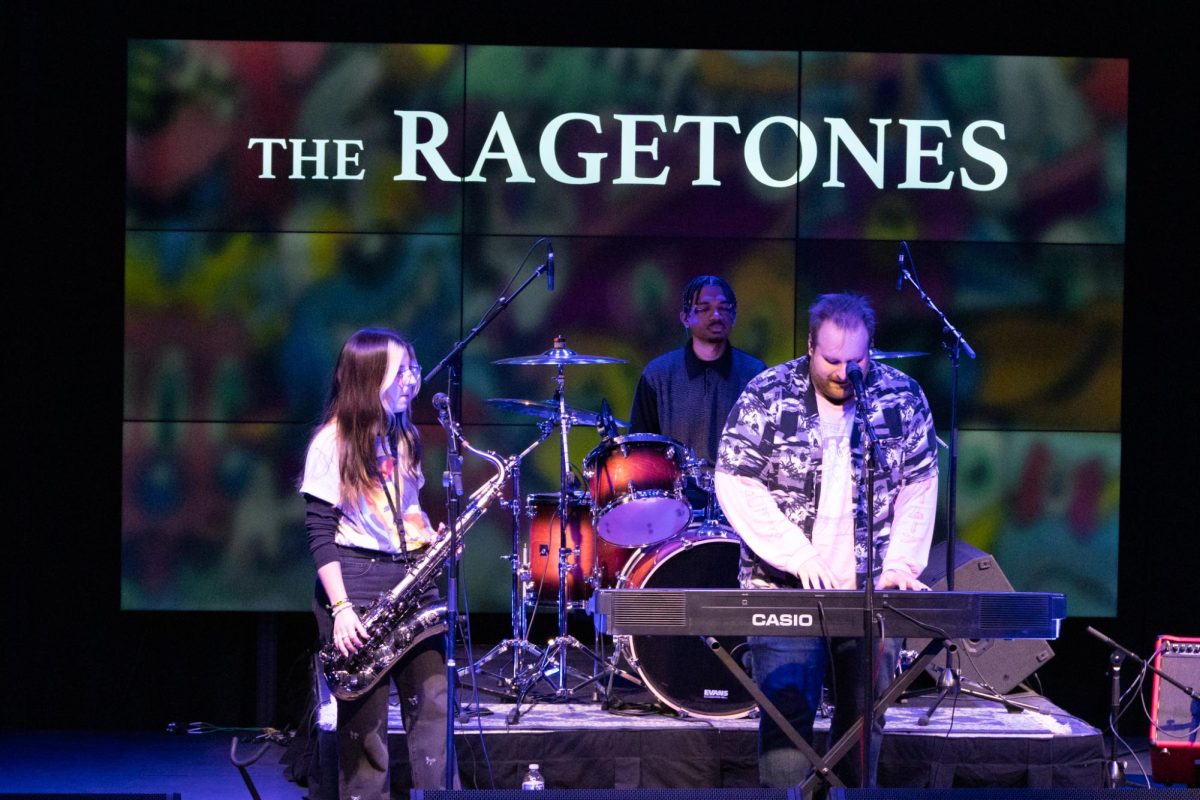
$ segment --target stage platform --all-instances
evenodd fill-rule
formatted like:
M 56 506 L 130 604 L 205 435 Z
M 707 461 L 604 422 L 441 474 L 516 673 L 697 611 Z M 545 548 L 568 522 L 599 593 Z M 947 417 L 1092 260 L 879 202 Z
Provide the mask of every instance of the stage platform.
M 543 702 L 523 706 L 518 721 L 510 722 L 513 704 L 481 698 L 482 715 L 459 717 L 457 743 L 463 788 L 517 788 L 530 762 L 538 762 L 549 788 L 734 788 L 758 786 L 756 719 L 700 719 L 626 700 L 622 708 L 607 709 L 587 696 L 571 702 Z M 879 777 L 880 785 L 894 787 L 1060 787 L 1097 788 L 1103 785 L 1105 746 L 1101 732 L 1034 693 L 1008 696 L 1033 708 L 1014 713 L 997 703 L 960 695 L 956 703 L 945 703 L 924 727 L 918 722 L 933 698 L 914 697 L 887 711 Z M 392 709 L 390 745 L 396 791 L 407 789 L 407 752 L 398 709 Z M 320 709 L 322 747 L 331 746 L 334 705 L 326 702 Z M 817 718 L 817 749 L 824 748 L 830 720 Z M 468 687 L 459 698 L 468 709 L 473 702 Z

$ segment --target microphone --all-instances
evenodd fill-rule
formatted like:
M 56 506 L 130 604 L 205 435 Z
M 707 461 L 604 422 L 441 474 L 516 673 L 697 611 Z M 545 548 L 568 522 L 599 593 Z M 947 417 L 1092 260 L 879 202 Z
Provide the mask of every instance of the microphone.
M 865 446 L 870 448 L 872 458 L 876 467 L 887 468 L 887 463 L 878 439 L 868 423 L 867 414 L 867 404 L 864 377 L 862 370 L 858 363 L 853 361 L 847 363 L 846 372 L 847 378 L 852 385 L 858 402 L 856 412 L 859 416 L 865 439 Z M 890 468 L 892 481 L 897 484 L 899 480 L 898 465 L 894 465 Z
M 547 281 L 547 291 L 554 291 L 554 281 L 555 259 L 552 242 L 548 241 L 547 246 L 546 269 Z
M 865 400 L 865 391 L 864 378 L 862 370 L 858 363 L 852 361 L 847 363 L 846 370 L 846 376 L 852 385 L 856 397 L 860 400 Z
M 905 264 L 905 255 L 902 248 L 898 256 L 898 267 L 899 267 L 896 285 L 896 291 L 898 292 L 902 290 L 905 276 L 907 272 Z
M 451 415 L 450 404 L 450 400 L 447 394 L 443 392 L 438 392 L 433 396 L 431 401 L 433 406 L 437 411 L 439 423 L 444 427 L 452 427 L 454 423 Z M 449 438 L 453 439 L 453 435 Z M 452 448 L 454 443 L 451 443 Z
M 447 457 L 446 470 L 443 477 L 443 486 L 452 487 L 455 494 L 461 496 L 463 492 L 461 475 L 462 463 L 458 444 L 457 431 L 450 413 L 450 400 L 447 394 L 443 392 L 437 392 L 432 399 L 432 404 L 438 412 L 439 423 L 447 430 Z
M 602 438 L 606 441 L 616 436 L 617 428 L 614 418 L 611 413 L 611 409 L 606 398 L 603 398 L 600 411 L 597 417 L 596 427 Z

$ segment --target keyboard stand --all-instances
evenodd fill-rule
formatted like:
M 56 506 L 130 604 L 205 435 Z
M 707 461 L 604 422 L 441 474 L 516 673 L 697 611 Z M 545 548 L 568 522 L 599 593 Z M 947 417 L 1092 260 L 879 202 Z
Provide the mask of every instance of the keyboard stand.
M 798 786 L 805 799 L 813 797 L 817 781 L 824 781 L 830 788 L 844 788 L 844 783 L 833 773 L 833 768 L 853 747 L 863 729 L 864 719 L 860 717 L 828 751 L 824 758 L 818 755 L 810 744 L 804 740 L 778 709 L 765 696 L 756 683 L 734 660 L 715 638 L 703 635 L 701 638 L 735 679 L 744 687 L 793 744 L 808 758 L 813 766 L 813 772 Z M 932 639 L 914 662 L 890 686 L 874 705 L 874 717 L 882 715 L 945 647 L 945 640 Z

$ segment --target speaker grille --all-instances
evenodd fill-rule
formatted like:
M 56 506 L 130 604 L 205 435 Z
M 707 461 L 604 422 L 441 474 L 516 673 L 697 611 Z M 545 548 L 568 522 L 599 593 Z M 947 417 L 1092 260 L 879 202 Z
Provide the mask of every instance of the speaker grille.
M 655 596 L 656 602 L 648 603 L 619 593 L 614 593 L 612 604 L 614 616 L 619 614 L 628 625 L 648 625 L 666 627 L 682 627 L 687 625 L 687 613 L 685 593 L 664 591 Z
M 1005 598 L 998 595 L 985 595 L 980 598 L 980 626 L 988 630 L 999 630 L 1019 628 L 1027 629 L 1041 626 L 1041 622 L 1048 616 L 1047 599 L 1040 597 Z

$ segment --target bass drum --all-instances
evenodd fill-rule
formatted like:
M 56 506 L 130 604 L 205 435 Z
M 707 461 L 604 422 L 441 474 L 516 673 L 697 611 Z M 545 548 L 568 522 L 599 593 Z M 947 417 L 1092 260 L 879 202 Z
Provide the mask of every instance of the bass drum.
M 653 694 L 681 715 L 715 719 L 744 717 L 757 707 L 753 697 L 726 669 L 698 636 L 628 636 L 627 641 L 629 660 Z M 689 527 L 679 536 L 639 551 L 628 561 L 618 578 L 618 588 L 737 588 L 741 542 L 731 528 L 711 525 Z M 723 636 L 717 638 L 723 647 L 738 662 L 747 653 L 745 637 Z

